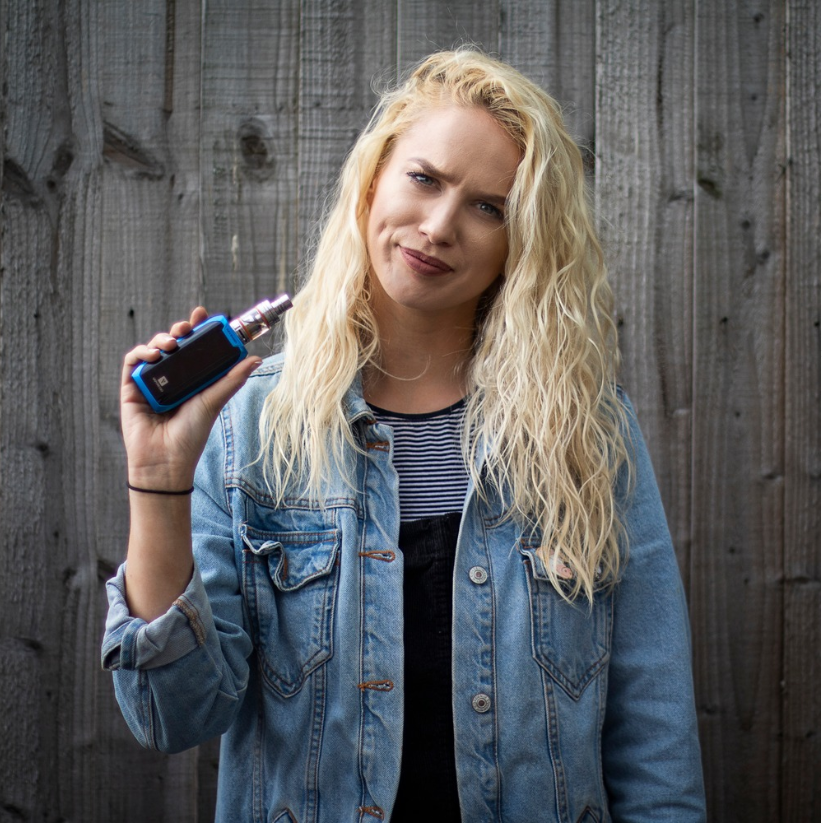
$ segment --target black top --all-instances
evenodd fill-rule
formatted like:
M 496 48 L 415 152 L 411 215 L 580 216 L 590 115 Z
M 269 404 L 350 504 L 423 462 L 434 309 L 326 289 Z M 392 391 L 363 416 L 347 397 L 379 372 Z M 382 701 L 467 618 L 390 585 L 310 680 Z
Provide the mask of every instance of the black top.
M 399 544 L 404 560 L 404 637 L 405 665 L 404 738 L 399 788 L 392 823 L 408 823 L 434 819 L 441 823 L 461 822 L 456 777 L 452 704 L 451 645 L 453 567 L 461 512 L 453 513 L 401 523 Z

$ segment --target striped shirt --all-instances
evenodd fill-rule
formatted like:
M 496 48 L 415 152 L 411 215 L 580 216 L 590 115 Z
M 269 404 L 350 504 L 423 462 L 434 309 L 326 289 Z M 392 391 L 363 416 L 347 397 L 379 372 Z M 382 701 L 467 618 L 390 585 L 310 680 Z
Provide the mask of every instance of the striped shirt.
M 452 406 L 435 412 L 422 414 L 407 414 L 388 411 L 371 406 L 377 420 L 393 429 L 393 462 L 399 476 L 400 520 L 404 522 L 462 511 L 468 484 L 468 475 L 463 461 L 460 443 L 465 404 L 463 399 Z

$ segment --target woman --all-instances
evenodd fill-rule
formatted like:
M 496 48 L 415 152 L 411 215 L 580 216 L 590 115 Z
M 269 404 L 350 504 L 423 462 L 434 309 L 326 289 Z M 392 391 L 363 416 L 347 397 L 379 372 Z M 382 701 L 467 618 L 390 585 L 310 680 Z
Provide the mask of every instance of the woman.
M 125 357 L 121 416 L 128 455 L 132 518 L 127 564 L 109 585 L 110 611 L 103 653 L 128 723 L 143 745 L 175 752 L 223 733 L 217 817 L 222 820 L 425 820 L 504 821 L 702 820 L 704 813 L 684 596 L 650 463 L 630 405 L 615 383 L 617 351 L 602 257 L 586 206 L 582 162 L 551 98 L 513 69 L 475 51 L 434 54 L 382 102 L 346 161 L 309 278 L 286 319 L 284 356 L 240 363 L 228 376 L 166 417 L 152 414 L 128 377 L 139 360 L 153 360 L 207 315 L 201 309 Z

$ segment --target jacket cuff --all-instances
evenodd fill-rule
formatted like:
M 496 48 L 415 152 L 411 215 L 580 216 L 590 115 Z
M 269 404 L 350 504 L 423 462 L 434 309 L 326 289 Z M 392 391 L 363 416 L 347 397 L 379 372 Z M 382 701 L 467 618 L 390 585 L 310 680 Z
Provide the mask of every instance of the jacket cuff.
M 119 568 L 116 576 L 107 582 L 106 588 L 109 606 L 102 646 L 102 667 L 114 671 L 120 669 L 150 669 L 165 665 L 182 657 L 205 643 L 206 635 L 205 625 L 210 607 L 199 572 L 195 565 L 194 573 L 185 591 L 164 614 L 150 622 L 130 615 L 125 596 L 125 562 Z

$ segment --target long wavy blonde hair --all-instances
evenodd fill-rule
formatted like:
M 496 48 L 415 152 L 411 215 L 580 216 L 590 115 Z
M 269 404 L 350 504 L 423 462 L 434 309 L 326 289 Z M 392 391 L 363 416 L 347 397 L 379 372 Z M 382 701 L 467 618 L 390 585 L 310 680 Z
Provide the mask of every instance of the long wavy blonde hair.
M 478 490 L 494 490 L 505 502 L 509 516 L 520 520 L 542 542 L 538 553 L 553 584 L 563 596 L 593 598 L 595 590 L 616 581 L 619 571 L 621 526 L 615 494 L 616 474 L 627 458 L 625 415 L 615 389 L 618 349 L 602 252 L 590 217 L 581 153 L 566 131 L 556 101 L 513 68 L 471 48 L 433 54 L 418 65 L 403 84 L 384 95 L 345 163 L 314 254 L 309 276 L 286 317 L 285 360 L 281 380 L 267 398 L 260 424 L 265 475 L 280 501 L 291 483 L 306 482 L 308 494 L 318 494 L 333 462 L 341 467 L 346 448 L 360 448 L 346 419 L 343 396 L 363 369 L 379 367 L 381 337 L 370 304 L 370 265 L 366 249 L 367 193 L 397 140 L 426 109 L 447 104 L 484 107 L 517 144 L 522 158 L 505 208 L 509 252 L 502 282 L 478 312 L 474 347 L 467 371 L 468 389 L 463 444 L 465 463 Z

